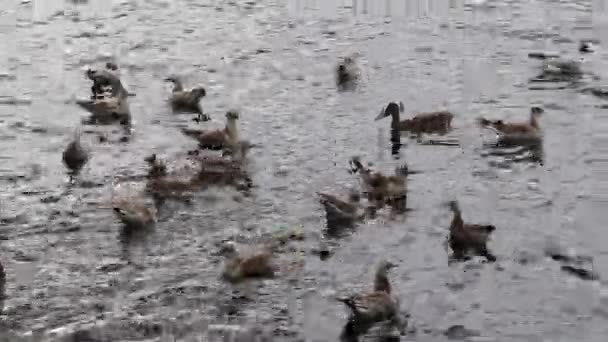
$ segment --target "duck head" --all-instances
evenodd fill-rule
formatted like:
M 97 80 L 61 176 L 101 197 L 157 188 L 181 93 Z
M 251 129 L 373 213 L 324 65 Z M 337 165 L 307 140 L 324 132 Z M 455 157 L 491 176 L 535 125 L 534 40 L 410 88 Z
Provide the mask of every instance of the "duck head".
M 239 115 L 238 112 L 234 111 L 228 111 L 226 114 L 227 121 L 228 120 L 235 120 L 239 119 Z
M 544 111 L 541 107 L 535 106 L 533 107 L 531 107 L 531 114 L 535 116 L 539 116 L 544 113 Z
M 381 260 L 377 267 L 377 274 L 386 275 L 390 269 L 395 268 L 397 265 L 387 260 Z
M 173 91 L 179 91 L 183 90 L 183 87 L 180 79 L 176 76 L 169 76 L 165 78 L 164 81 L 170 82 L 174 84 L 174 88 Z
M 398 116 L 401 111 L 402 113 L 404 106 L 402 102 L 400 102 L 399 106 L 398 104 L 394 102 L 390 102 L 387 106 L 387 107 L 382 110 L 381 111 L 379 115 L 375 118 L 375 122 L 386 117 L 393 116 Z
M 198 87 L 193 89 L 192 88 L 192 92 L 195 97 L 200 99 L 201 98 L 206 96 L 206 90 L 202 87 Z

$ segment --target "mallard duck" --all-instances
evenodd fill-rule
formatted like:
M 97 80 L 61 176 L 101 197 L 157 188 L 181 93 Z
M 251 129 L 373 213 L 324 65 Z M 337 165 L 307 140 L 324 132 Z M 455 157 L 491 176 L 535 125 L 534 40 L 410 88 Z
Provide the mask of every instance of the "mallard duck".
M 78 173 L 81 169 L 87 162 L 89 159 L 89 155 L 87 150 L 81 145 L 80 140 L 80 136 L 77 132 L 76 135 L 72 141 L 68 144 L 66 148 L 63 152 L 62 158 L 63 162 L 66 166 L 74 174 Z
M 354 191 L 349 194 L 348 201 L 342 200 L 333 195 L 325 193 L 318 192 L 320 202 L 323 206 L 325 211 L 328 228 L 332 228 L 346 226 L 351 226 L 356 222 L 362 220 L 368 214 L 372 214 L 372 208 L 366 210 L 361 206 L 359 193 Z
M 344 57 L 343 61 L 339 63 L 336 69 L 336 80 L 338 87 L 343 87 L 347 85 L 352 84 L 358 80 L 359 76 L 359 71 L 355 61 L 354 56 Z
M 472 252 L 476 255 L 483 256 L 489 261 L 496 261 L 496 257 L 487 250 L 487 245 L 490 235 L 496 228 L 492 225 L 487 225 L 464 223 L 458 203 L 455 201 L 450 201 L 448 205 L 453 214 L 453 216 L 450 227 L 450 234 L 448 240 L 449 245 L 454 254 L 454 258 L 458 260 L 465 260 L 467 252 Z
M 385 321 L 389 321 L 400 326 L 401 322 L 399 315 L 399 303 L 398 299 L 391 296 L 391 289 L 390 282 L 388 278 L 388 271 L 396 265 L 384 260 L 378 264 L 374 280 L 374 288 L 372 292 L 352 295 L 344 298 L 336 298 L 341 302 L 345 304 L 350 310 L 350 316 L 349 321 L 357 331 L 356 335 L 362 334 L 370 328 L 373 324 Z
M 227 257 L 222 274 L 224 279 L 230 282 L 235 283 L 242 281 L 248 278 L 253 278 L 270 277 L 274 276 L 275 271 L 275 267 L 272 263 L 272 254 L 270 249 L 267 245 L 248 256 L 243 256 L 238 253 L 232 244 L 230 244 L 224 249 L 223 254 Z
M 156 222 L 156 215 L 155 210 L 151 209 L 144 203 L 137 199 L 133 198 L 131 199 L 120 199 L 113 204 L 113 210 L 118 219 L 122 222 L 125 228 L 131 230 L 136 230 L 146 228 L 152 225 Z
M 479 124 L 483 127 L 488 127 L 494 130 L 501 135 L 540 135 L 540 127 L 537 119 L 543 114 L 544 110 L 539 107 L 531 107 L 530 114 L 530 118 L 528 122 L 510 123 L 506 123 L 501 120 L 496 120 L 494 121 L 483 118 L 478 119 Z
M 350 162 L 352 173 L 359 173 L 363 182 L 364 192 L 368 194 L 368 200 L 376 202 L 376 206 L 379 208 L 387 204 L 404 211 L 407 198 L 407 182 L 408 166 L 404 165 L 395 169 L 395 175 L 390 176 L 386 176 L 379 172 L 374 172 L 362 165 L 359 157 L 353 157 Z
M 390 102 L 385 109 L 382 110 L 375 120 L 379 120 L 391 116 L 392 120 L 391 127 L 401 131 L 407 131 L 418 134 L 427 133 L 431 133 L 446 134 L 451 128 L 451 122 L 453 118 L 453 114 L 447 111 L 442 111 L 422 113 L 416 114 L 413 118 L 400 121 L 400 113 L 402 113 L 404 109 L 403 102 L 398 105 L 394 102 Z
M 238 138 L 237 121 L 239 117 L 238 113 L 234 111 L 229 111 L 226 115 L 227 124 L 223 130 L 219 130 L 221 129 L 209 131 L 190 129 L 183 129 L 182 131 L 184 134 L 197 140 L 201 149 L 207 149 L 218 150 L 228 146 L 238 146 Z
M 180 111 L 198 113 L 199 115 L 199 121 L 208 121 L 210 117 L 204 115 L 199 101 L 206 95 L 206 90 L 202 87 L 197 87 L 190 89 L 184 89 L 181 80 L 175 76 L 165 78 L 165 81 L 173 82 L 174 86 L 170 100 L 170 102 L 174 111 Z

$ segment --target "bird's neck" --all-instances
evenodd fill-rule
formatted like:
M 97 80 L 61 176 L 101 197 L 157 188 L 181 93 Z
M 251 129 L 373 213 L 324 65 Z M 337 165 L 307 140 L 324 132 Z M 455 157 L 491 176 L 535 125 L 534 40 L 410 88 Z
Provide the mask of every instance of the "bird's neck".
M 374 283 L 374 291 L 383 291 L 387 293 L 391 293 L 391 287 L 386 272 L 377 272 Z

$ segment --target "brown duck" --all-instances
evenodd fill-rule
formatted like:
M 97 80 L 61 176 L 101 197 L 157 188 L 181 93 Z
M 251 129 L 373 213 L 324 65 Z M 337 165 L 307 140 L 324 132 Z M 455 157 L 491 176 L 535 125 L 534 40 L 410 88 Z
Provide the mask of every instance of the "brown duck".
M 388 271 L 396 265 L 384 260 L 379 263 L 376 271 L 374 281 L 374 288 L 372 292 L 352 295 L 345 298 L 336 298 L 349 308 L 350 312 L 349 324 L 347 326 L 351 334 L 359 335 L 364 333 L 374 324 L 385 321 L 390 321 L 402 329 L 402 324 L 399 312 L 399 300 L 391 295 L 391 286 L 388 277 Z
M 89 155 L 87 150 L 81 145 L 79 133 L 77 133 L 73 140 L 69 143 L 63 153 L 62 158 L 63 162 L 68 169 L 74 174 L 78 173 L 87 162 L 89 159 Z
M 483 118 L 478 119 L 479 124 L 483 127 L 491 128 L 501 135 L 520 135 L 524 136 L 529 135 L 538 136 L 541 132 L 538 119 L 545 111 L 539 107 L 531 107 L 529 122 L 510 123 L 506 123 L 502 120 L 490 120 Z
M 487 250 L 487 245 L 490 235 L 496 228 L 492 225 L 486 225 L 465 223 L 462 218 L 460 209 L 456 201 L 450 201 L 448 204 L 453 214 L 453 216 L 450 227 L 450 234 L 448 239 L 448 243 L 453 252 L 453 255 L 456 260 L 466 260 L 469 252 L 479 256 L 483 256 L 490 262 L 496 261 L 496 257 Z
M 222 274 L 224 279 L 230 282 L 235 283 L 242 281 L 249 278 L 255 278 L 270 277 L 274 276 L 275 271 L 275 267 L 272 262 L 272 255 L 271 250 L 267 245 L 259 249 L 250 255 L 246 256 L 240 255 L 231 243 L 224 251 L 224 255 L 227 257 Z
M 400 113 L 402 113 L 404 109 L 403 102 L 398 105 L 394 102 L 390 102 L 385 109 L 382 110 L 375 120 L 379 120 L 389 116 L 392 117 L 391 128 L 401 131 L 406 131 L 417 134 L 428 133 L 446 134 L 451 128 L 451 122 L 453 118 L 453 114 L 447 111 L 443 111 L 420 113 L 416 114 L 413 118 L 400 121 Z
M 92 94 L 91 99 L 93 100 L 102 97 L 131 96 L 135 95 L 128 92 L 124 87 L 118 76 L 115 73 L 117 69 L 116 65 L 108 62 L 106 65 L 106 70 L 100 70 L 88 69 L 86 72 L 86 76 L 93 81 L 93 85 L 91 89 Z
M 252 185 L 252 181 L 240 160 L 230 160 L 219 157 L 206 156 L 199 158 L 200 164 L 200 169 L 196 177 L 198 183 L 206 185 L 232 185 L 241 190 L 248 190 Z
M 390 176 L 386 176 L 379 172 L 374 172 L 363 166 L 359 157 L 353 157 L 350 162 L 352 173 L 359 173 L 363 182 L 364 191 L 368 196 L 368 200 L 375 202 L 378 208 L 382 207 L 386 204 L 404 210 L 407 198 L 407 182 L 408 166 L 404 165 L 395 169 L 395 175 Z
M 219 150 L 228 146 L 238 146 L 238 138 L 237 121 L 239 117 L 238 113 L 230 110 L 226 115 L 227 122 L 225 128 L 221 130 L 214 130 L 208 131 L 192 129 L 183 129 L 182 132 L 186 135 L 197 140 L 201 149 L 206 149 Z
M 158 159 L 155 154 L 145 158 L 145 160 L 149 165 L 148 178 L 146 186 L 146 192 L 153 195 L 156 199 L 169 198 L 177 198 L 186 197 L 202 185 L 202 184 L 195 175 L 187 178 L 172 177 L 167 174 L 167 168 L 164 162 Z
M 325 211 L 328 228 L 333 228 L 351 226 L 355 223 L 364 219 L 366 215 L 373 215 L 373 208 L 364 209 L 360 202 L 360 194 L 357 192 L 350 192 L 347 202 L 335 196 L 330 194 L 318 192 L 320 202 L 323 206 Z
M 125 228 L 131 230 L 137 230 L 149 227 L 155 224 L 156 220 L 156 214 L 154 210 L 150 208 L 144 203 L 142 201 L 135 198 L 131 198 L 129 199 L 121 199 L 115 202 L 113 206 L 113 210 L 118 219 L 122 222 Z
M 202 87 L 197 87 L 190 89 L 184 89 L 181 80 L 175 76 L 166 77 L 165 81 L 173 82 L 174 86 L 170 100 L 173 110 L 177 112 L 181 111 L 188 112 L 198 113 L 199 117 L 198 121 L 208 121 L 209 117 L 203 114 L 200 104 L 201 99 L 206 96 L 206 90 Z

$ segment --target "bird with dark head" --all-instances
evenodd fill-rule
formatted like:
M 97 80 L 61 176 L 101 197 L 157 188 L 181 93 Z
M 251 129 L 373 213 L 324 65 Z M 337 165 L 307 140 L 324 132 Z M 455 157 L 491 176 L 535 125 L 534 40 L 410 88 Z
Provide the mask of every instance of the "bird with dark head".
M 88 162 L 89 158 L 89 152 L 81 145 L 80 138 L 80 133 L 76 132 L 73 140 L 69 142 L 66 148 L 63 152 L 62 157 L 63 162 L 70 171 L 72 175 L 78 174 L 84 165 Z
M 445 111 L 426 112 L 416 114 L 411 118 L 400 121 L 400 115 L 404 110 L 404 106 L 402 102 L 398 104 L 394 102 L 390 102 L 386 107 L 382 109 L 380 113 L 375 120 L 377 121 L 390 116 L 392 119 L 391 124 L 391 128 L 401 131 L 406 131 L 415 134 L 420 135 L 424 133 L 431 134 L 431 133 L 444 134 L 448 132 L 451 128 L 451 122 L 454 116 L 451 112 Z
M 487 245 L 490 235 L 496 228 L 492 225 L 488 225 L 465 223 L 462 218 L 460 209 L 457 201 L 451 201 L 447 204 L 453 215 L 449 231 L 448 243 L 453 252 L 454 259 L 459 260 L 465 260 L 469 258 L 467 254 L 472 253 L 476 255 L 485 257 L 488 261 L 492 262 L 496 261 L 496 257 L 488 250 Z
M 196 87 L 188 89 L 184 88 L 180 79 L 176 76 L 172 76 L 165 78 L 165 81 L 172 82 L 174 86 L 169 100 L 174 111 L 175 112 L 190 112 L 199 114 L 198 121 L 207 121 L 211 119 L 208 116 L 204 114 L 199 101 L 206 96 L 206 90 L 202 87 Z

